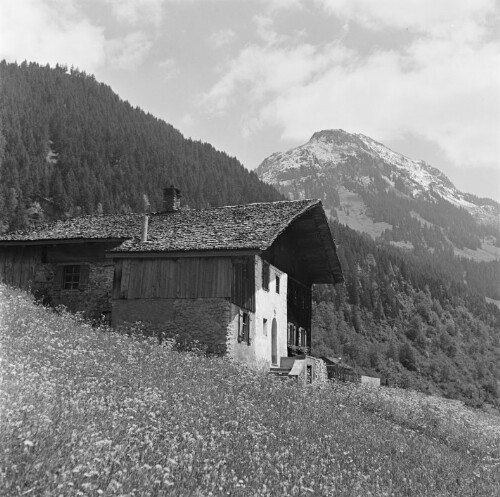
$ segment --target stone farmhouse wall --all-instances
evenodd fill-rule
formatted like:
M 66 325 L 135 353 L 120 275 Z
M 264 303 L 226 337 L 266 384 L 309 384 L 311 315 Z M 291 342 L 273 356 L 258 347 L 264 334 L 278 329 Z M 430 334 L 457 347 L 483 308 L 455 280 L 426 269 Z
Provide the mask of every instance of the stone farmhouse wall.
M 224 298 L 179 298 L 175 299 L 147 299 L 113 300 L 112 325 L 116 327 L 141 322 L 149 333 L 156 334 L 166 337 L 177 337 L 178 341 L 198 342 L 207 348 L 209 352 L 221 354 L 226 353 L 227 345 L 228 324 L 230 320 L 231 308 L 230 302 Z

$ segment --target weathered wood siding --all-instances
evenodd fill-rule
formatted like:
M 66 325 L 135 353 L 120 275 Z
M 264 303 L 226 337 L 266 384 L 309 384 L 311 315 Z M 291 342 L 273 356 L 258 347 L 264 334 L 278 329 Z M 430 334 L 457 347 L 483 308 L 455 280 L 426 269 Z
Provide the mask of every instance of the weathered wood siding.
M 235 259 L 233 260 L 232 283 L 231 298 L 231 302 L 246 310 L 254 312 L 255 310 L 255 277 L 254 258 L 249 257 Z
M 232 289 L 232 258 L 224 257 L 201 258 L 191 257 L 190 258 L 166 259 L 116 259 L 115 264 L 115 275 L 113 289 L 113 299 L 137 299 L 208 298 L 230 298 Z
M 41 263 L 42 247 L 14 246 L 12 247 L 3 247 L 0 253 L 0 281 L 19 288 L 27 289 L 31 288 L 34 282 L 37 265 Z

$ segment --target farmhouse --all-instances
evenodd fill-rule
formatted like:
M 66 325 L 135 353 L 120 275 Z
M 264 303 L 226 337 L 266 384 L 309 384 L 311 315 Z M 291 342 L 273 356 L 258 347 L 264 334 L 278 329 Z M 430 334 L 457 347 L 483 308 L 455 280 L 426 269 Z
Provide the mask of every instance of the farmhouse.
M 240 361 L 265 365 L 292 364 L 285 358 L 309 354 L 311 340 L 311 286 L 316 283 L 341 283 L 343 278 L 336 250 L 320 200 L 280 201 L 194 210 L 180 208 L 180 190 L 171 187 L 164 189 L 164 211 L 147 215 L 133 214 L 90 216 L 55 222 L 29 231 L 6 234 L 0 237 L 0 279 L 10 284 L 30 290 L 39 298 L 53 306 L 64 305 L 73 311 L 83 311 L 90 317 L 105 316 L 113 326 L 140 321 L 152 329 L 163 333 L 201 342 L 211 351 L 230 355 Z

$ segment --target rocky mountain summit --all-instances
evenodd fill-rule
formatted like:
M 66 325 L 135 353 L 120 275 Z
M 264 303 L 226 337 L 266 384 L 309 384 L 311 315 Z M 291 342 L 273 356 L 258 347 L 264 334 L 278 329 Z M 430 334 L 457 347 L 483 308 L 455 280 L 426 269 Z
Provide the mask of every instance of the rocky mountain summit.
M 320 198 L 332 217 L 352 228 L 370 234 L 374 239 L 383 238 L 390 242 L 411 248 L 420 243 L 419 238 L 425 247 L 432 250 L 451 248 L 456 254 L 481 260 L 492 260 L 500 257 L 499 241 L 500 205 L 495 201 L 460 192 L 442 172 L 424 161 L 411 159 L 362 134 L 353 134 L 340 129 L 317 131 L 307 143 L 285 152 L 278 152 L 265 159 L 256 171 L 258 177 L 293 199 Z

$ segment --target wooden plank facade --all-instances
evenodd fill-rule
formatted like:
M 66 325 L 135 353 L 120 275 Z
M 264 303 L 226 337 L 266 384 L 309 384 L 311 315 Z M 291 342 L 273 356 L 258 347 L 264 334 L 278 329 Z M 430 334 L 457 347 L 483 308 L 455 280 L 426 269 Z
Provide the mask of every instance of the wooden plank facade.
M 234 261 L 228 257 L 215 257 L 211 258 L 201 257 L 190 257 L 188 258 L 121 258 L 115 260 L 115 272 L 113 288 L 113 299 L 122 299 L 156 298 L 160 299 L 189 298 L 231 298 L 234 292 L 237 300 L 248 298 L 250 282 L 243 283 L 241 268 L 241 258 Z

